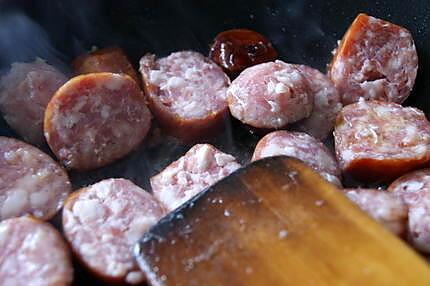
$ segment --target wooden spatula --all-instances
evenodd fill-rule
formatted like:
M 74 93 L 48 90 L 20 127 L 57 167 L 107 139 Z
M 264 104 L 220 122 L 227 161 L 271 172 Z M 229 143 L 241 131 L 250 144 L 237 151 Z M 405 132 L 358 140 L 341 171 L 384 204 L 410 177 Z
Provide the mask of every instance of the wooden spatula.
M 146 274 L 151 285 L 351 285 L 430 285 L 430 269 L 426 262 L 405 244 L 387 231 L 362 212 L 334 187 L 326 182 L 310 169 L 298 161 L 284 157 L 276 157 L 258 161 L 235 173 L 193 199 L 163 219 L 147 233 L 135 247 L 135 253 L 140 267 Z

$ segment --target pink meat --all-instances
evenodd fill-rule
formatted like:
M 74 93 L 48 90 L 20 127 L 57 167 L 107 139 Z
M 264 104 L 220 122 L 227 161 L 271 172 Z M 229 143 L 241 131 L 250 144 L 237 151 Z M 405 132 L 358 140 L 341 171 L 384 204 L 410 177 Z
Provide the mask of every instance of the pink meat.
M 44 128 L 47 141 L 51 149 L 60 161 L 68 168 L 83 170 L 98 168 L 108 164 L 126 155 L 138 146 L 145 137 L 150 127 L 151 115 L 146 105 L 144 96 L 136 82 L 130 77 L 124 74 L 102 73 L 93 73 L 75 77 L 62 86 L 48 104 L 45 116 Z
M 383 20 L 372 17 L 365 14 L 359 14 L 348 30 L 336 51 L 329 70 L 329 75 L 340 92 L 344 104 L 356 103 L 360 98 L 378 100 L 389 102 L 402 103 L 408 96 L 413 87 L 417 73 L 418 61 L 416 49 L 410 32 L 404 28 Z
M 150 227 L 156 223 L 165 213 L 160 204 L 148 193 L 128 180 L 122 179 L 106 179 L 72 194 L 68 199 L 63 210 L 63 227 L 65 235 L 74 252 L 82 263 L 100 278 L 110 282 L 125 282 L 131 284 L 138 284 L 145 280 L 143 274 L 138 268 L 132 253 L 132 247 L 145 232 Z
M 38 149 L 23 142 L 10 138 L 0 137 L 0 220 L 29 214 L 35 217 L 43 220 L 47 220 L 53 217 L 58 210 L 62 207 L 65 199 L 71 190 L 71 185 L 68 179 L 67 173 L 49 156 Z
M 202 191 L 221 179 L 225 177 L 241 167 L 236 161 L 234 157 L 220 151 L 208 144 L 197 144 L 190 149 L 187 153 L 176 161 L 172 163 L 161 172 L 150 179 L 151 184 L 154 195 L 169 211 L 174 209 L 198 193 Z
M 310 116 L 313 108 L 314 100 L 314 95 L 301 71 L 296 66 L 277 60 L 278 61 L 265 63 L 253 66 L 246 69 L 233 81 L 227 92 L 229 107 L 232 115 L 244 123 L 257 128 L 263 128 L 268 129 L 281 128 L 289 124 Z
M 342 170 L 359 179 L 371 182 L 386 181 L 392 179 L 409 171 L 429 164 L 430 158 L 430 123 L 426 118 L 423 112 L 417 109 L 409 107 L 404 107 L 398 104 L 378 101 L 362 101 L 344 107 L 338 117 L 334 133 L 335 139 L 335 147 L 338 161 Z
M 409 208 L 409 232 L 408 236 L 412 244 L 419 250 L 423 252 L 430 253 L 430 169 L 423 169 L 421 170 L 411 172 L 397 179 L 389 186 L 388 191 L 392 192 L 405 201 Z
M 38 57 L 33 63 L 16 63 L 12 64 L 11 70 L 0 79 L 0 109 L 7 123 L 21 136 L 27 141 L 34 144 L 39 145 L 44 142 L 43 129 L 43 121 L 45 109 L 49 101 L 59 87 L 67 81 L 65 75 Z
M 361 209 L 387 229 L 399 236 L 403 236 L 406 232 L 407 224 L 408 210 L 407 206 L 402 199 L 386 191 L 374 189 L 344 189 L 346 196 L 353 202 L 358 205 Z
M 322 143 L 308 134 L 299 132 L 277 131 L 268 134 L 261 139 L 256 146 L 252 158 L 252 162 L 263 158 L 281 155 L 284 155 L 299 159 L 319 173 L 324 178 L 328 181 L 338 186 L 341 186 L 340 177 L 340 171 L 333 155 Z
M 26 286 L 31 285 L 37 286 L 56 285 L 71 285 L 73 278 L 73 269 L 69 249 L 58 231 L 48 224 L 29 217 L 21 217 L 4 220 L 0 224 L 0 285 Z
M 307 80 L 310 88 L 314 96 L 314 106 L 310 116 L 292 125 L 292 129 L 307 133 L 318 139 L 322 140 L 330 135 L 334 127 L 337 115 L 340 111 L 342 107 L 340 96 L 332 81 L 328 77 L 317 70 L 307 66 L 301 65 L 296 65 L 297 68 Z

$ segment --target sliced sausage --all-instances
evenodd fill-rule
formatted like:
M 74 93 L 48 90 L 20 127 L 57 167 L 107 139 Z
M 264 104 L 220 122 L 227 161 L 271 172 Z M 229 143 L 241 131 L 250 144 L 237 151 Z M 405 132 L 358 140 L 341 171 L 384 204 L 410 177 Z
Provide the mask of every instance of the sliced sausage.
M 47 104 L 59 87 L 67 81 L 66 76 L 48 63 L 38 57 L 34 62 L 28 63 L 13 63 L 9 72 L 0 79 L 0 109 L 7 123 L 25 140 L 33 144 L 40 145 L 44 142 L 43 129 L 43 120 L 44 114 Z
M 423 252 L 430 253 L 430 169 L 423 169 L 421 170 L 411 172 L 399 178 L 389 185 L 388 190 L 403 199 L 409 208 L 409 232 L 408 237 L 414 247 Z
M 230 82 L 226 74 L 214 63 L 197 52 L 184 51 L 173 53 L 167 57 L 156 60 L 154 55 L 147 54 L 140 61 L 140 71 L 143 77 L 144 85 L 150 108 L 161 127 L 174 136 L 187 141 L 194 141 L 202 137 L 210 136 L 224 128 L 224 120 L 227 115 L 226 91 Z
M 62 86 L 55 94 L 49 103 L 45 113 L 44 130 L 47 141 L 51 149 L 60 161 L 68 168 L 83 170 L 98 168 L 119 159 L 137 147 L 145 137 L 150 127 L 151 116 L 143 95 L 136 82 L 126 74 L 100 73 L 94 73 L 75 77 Z
M 282 128 L 289 124 L 310 116 L 313 106 L 313 94 L 306 79 L 298 69 L 293 65 L 278 60 L 274 62 L 264 63 L 247 68 L 234 80 L 228 89 L 227 93 L 229 108 L 232 115 L 242 122 L 255 128 L 272 129 Z
M 241 167 L 236 161 L 234 157 L 220 151 L 211 145 L 207 144 L 197 144 L 191 148 L 188 152 L 176 161 L 172 163 L 159 173 L 151 178 L 150 181 L 154 196 L 163 203 L 167 210 L 171 211 L 198 193 L 202 191 L 221 179 L 225 177 Z
M 0 223 L 0 284 L 3 285 L 25 286 L 30 285 L 40 286 L 51 285 L 71 285 L 73 278 L 73 271 L 71 257 L 67 245 L 57 230 L 47 223 L 28 217 L 6 219 Z
M 297 68 L 308 81 L 309 86 L 314 96 L 314 105 L 313 110 L 310 116 L 292 125 L 291 128 L 295 130 L 307 133 L 318 139 L 322 140 L 329 136 L 333 130 L 337 114 L 341 111 L 342 105 L 340 96 L 332 81 L 328 77 L 317 70 L 304 65 L 296 65 Z
M 210 49 L 209 57 L 216 63 L 223 68 L 226 73 L 233 77 L 237 76 L 242 71 L 246 68 L 254 65 L 275 60 L 278 55 L 271 42 L 264 36 L 254 31 L 246 29 L 231 29 L 217 34 Z
M 338 116 L 334 132 L 336 153 L 338 161 L 343 172 L 351 175 L 357 179 L 369 182 L 383 182 L 397 177 L 409 171 L 429 164 L 430 158 L 430 124 L 422 111 L 411 107 L 403 107 L 399 104 L 376 101 L 362 101 L 344 107 Z
M 340 177 L 340 170 L 334 157 L 331 153 L 329 149 L 316 139 L 306 133 L 282 131 L 276 131 L 268 134 L 259 141 L 256 146 L 252 158 L 252 162 L 262 158 L 280 155 L 284 155 L 296 158 L 304 162 L 318 172 L 324 178 L 328 181 L 336 185 L 341 186 Z
M 372 17 L 365 14 L 359 14 L 351 25 L 334 53 L 334 57 L 329 68 L 329 75 L 340 92 L 344 104 L 356 103 L 360 98 L 378 100 L 389 102 L 402 103 L 409 95 L 413 87 L 417 73 L 418 61 L 416 49 L 410 32 L 404 28 L 383 20 Z
M 68 179 L 67 173 L 49 156 L 38 149 L 30 145 L 12 138 L 0 137 L 0 220 L 29 214 L 35 217 L 43 220 L 47 220 L 53 217 L 58 210 L 62 207 L 65 199 L 71 190 L 71 185 Z
M 150 226 L 154 224 L 164 215 L 165 211 L 157 201 L 148 193 L 128 180 L 122 179 L 106 179 L 72 194 L 67 200 L 63 210 L 63 227 L 65 235 L 79 261 L 98 277 L 108 282 L 113 282 L 135 284 L 141 283 L 144 279 L 143 273 L 139 270 L 132 253 L 132 247 Z
M 80 56 L 73 61 L 72 65 L 77 75 L 78 74 L 83 74 L 101 72 L 123 73 L 128 75 L 134 79 L 138 83 L 140 83 L 140 80 L 135 70 L 125 54 L 121 48 L 114 46 L 97 50 Z
M 402 237 L 406 234 L 408 211 L 407 205 L 403 201 L 402 199 L 386 191 L 374 189 L 344 189 L 343 191 L 349 199 L 360 207 L 365 212 L 387 229 L 398 236 Z

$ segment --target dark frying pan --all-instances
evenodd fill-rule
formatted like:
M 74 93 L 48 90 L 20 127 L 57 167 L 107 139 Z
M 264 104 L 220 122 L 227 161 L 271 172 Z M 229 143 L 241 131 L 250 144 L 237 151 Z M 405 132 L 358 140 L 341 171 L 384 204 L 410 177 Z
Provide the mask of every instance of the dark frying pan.
M 414 90 L 406 104 L 415 106 L 430 114 L 430 83 L 428 79 L 430 75 L 430 2 L 425 0 L 395 1 L 316 0 L 252 1 L 213 0 L 207 1 L 158 1 L 66 0 L 10 1 L 0 0 L 0 72 L 6 71 L 11 63 L 18 61 L 29 61 L 39 56 L 67 72 L 69 61 L 94 46 L 103 47 L 116 44 L 124 49 L 135 65 L 145 52 L 153 52 L 159 55 L 165 55 L 173 51 L 191 49 L 207 54 L 209 45 L 218 32 L 233 28 L 249 28 L 264 34 L 273 42 L 281 58 L 288 62 L 306 64 L 324 71 L 331 57 L 331 51 L 356 15 L 362 12 L 391 21 L 409 29 L 413 35 L 419 55 L 419 71 Z M 154 131 L 151 139 L 138 150 L 124 159 L 104 168 L 87 173 L 71 173 L 72 181 L 75 188 L 109 177 L 126 177 L 149 190 L 148 178 L 185 152 L 189 147 L 173 139 L 161 140 Z M 228 124 L 226 131 L 210 141 L 223 150 L 236 156 L 244 163 L 248 160 L 258 137 L 243 129 L 239 124 L 233 122 Z M 18 136 L 0 118 L 0 136 Z M 93 285 L 83 273 L 77 273 L 76 285 Z

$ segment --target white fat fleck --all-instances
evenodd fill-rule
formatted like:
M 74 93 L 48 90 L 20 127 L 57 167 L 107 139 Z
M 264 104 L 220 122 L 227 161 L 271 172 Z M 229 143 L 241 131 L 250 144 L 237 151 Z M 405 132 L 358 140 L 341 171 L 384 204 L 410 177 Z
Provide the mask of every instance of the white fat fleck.
M 271 100 L 267 100 L 267 102 L 270 106 L 270 111 L 276 113 L 280 111 L 280 107 L 276 102 Z
M 273 81 L 269 81 L 267 84 L 267 92 L 268 94 L 272 94 L 275 93 L 275 89 L 276 85 Z
M 28 204 L 28 195 L 26 190 L 21 189 L 17 189 L 11 191 L 4 202 L 1 211 L 1 217 L 3 218 L 7 218 L 19 215 L 27 204 Z
M 45 191 L 37 191 L 39 192 L 35 192 L 31 193 L 30 198 L 30 202 L 33 207 L 39 208 L 45 205 L 49 202 L 51 195 L 49 192 Z
M 78 201 L 74 204 L 73 208 L 73 212 L 75 216 L 79 217 L 80 221 L 87 224 L 99 219 L 102 218 L 105 214 L 103 207 L 97 200 L 90 199 L 92 200 L 84 200 Z
M 208 145 L 202 145 L 202 147 L 197 150 L 195 155 L 196 159 L 196 167 L 197 169 L 202 171 L 208 168 L 209 165 L 211 160 L 210 161 L 211 154 L 210 149 Z
M 108 81 L 106 81 L 104 82 L 104 86 L 108 89 L 113 91 L 117 91 L 121 89 L 123 85 L 124 81 L 122 76 L 117 74 L 114 74 L 112 78 Z
M 144 273 L 140 271 L 131 271 L 133 272 L 129 272 L 126 276 L 125 281 L 130 284 L 138 284 L 144 281 L 145 279 Z
M 104 119 L 108 119 L 110 117 L 111 107 L 107 105 L 103 105 L 103 106 L 100 113 L 102 118 Z
M 215 160 L 218 166 L 222 167 L 226 165 L 231 162 L 234 162 L 234 157 L 230 155 L 221 153 L 217 153 L 214 155 L 215 159 Z

